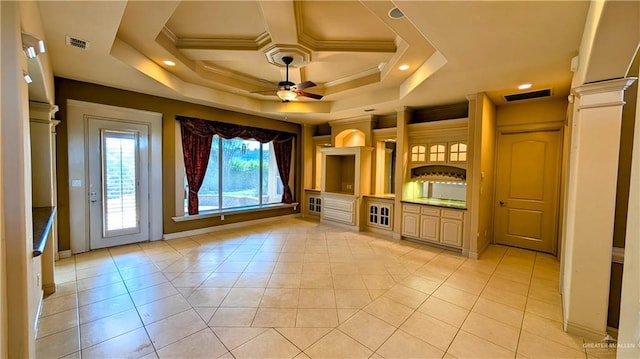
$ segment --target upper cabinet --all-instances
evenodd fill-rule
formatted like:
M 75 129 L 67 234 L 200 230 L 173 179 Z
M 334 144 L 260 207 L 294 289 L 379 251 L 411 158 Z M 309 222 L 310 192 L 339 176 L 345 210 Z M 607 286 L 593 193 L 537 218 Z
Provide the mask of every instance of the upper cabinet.
M 449 154 L 448 158 L 450 163 L 463 162 L 467 162 L 467 146 L 466 142 L 462 141 L 455 142 L 449 142 Z
M 426 158 L 426 146 L 422 145 L 415 145 L 411 147 L 411 161 L 414 162 L 425 162 Z
M 448 144 L 444 143 L 429 144 L 429 150 L 428 163 L 445 163 L 447 158 L 446 153 L 447 145 Z
M 466 167 L 468 146 L 467 144 L 468 132 L 468 118 L 461 118 L 459 119 L 446 120 L 421 123 L 409 124 L 409 146 L 410 154 L 409 158 L 412 168 L 425 165 L 435 165 L 448 164 L 460 167 Z

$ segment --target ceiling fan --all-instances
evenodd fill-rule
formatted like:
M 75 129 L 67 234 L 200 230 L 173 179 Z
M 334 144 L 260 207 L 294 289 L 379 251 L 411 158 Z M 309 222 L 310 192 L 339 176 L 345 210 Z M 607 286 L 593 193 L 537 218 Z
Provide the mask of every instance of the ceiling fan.
M 285 81 L 281 81 L 277 84 L 278 88 L 277 90 L 270 90 L 252 91 L 252 93 L 270 93 L 274 92 L 283 102 L 287 102 L 298 99 L 296 97 L 306 97 L 319 100 L 324 96 L 303 91 L 301 90 L 308 88 L 317 86 L 313 81 L 306 81 L 296 85 L 292 82 L 289 81 L 289 65 L 293 62 L 293 58 L 289 56 L 283 56 L 282 60 L 286 67 L 286 77 Z

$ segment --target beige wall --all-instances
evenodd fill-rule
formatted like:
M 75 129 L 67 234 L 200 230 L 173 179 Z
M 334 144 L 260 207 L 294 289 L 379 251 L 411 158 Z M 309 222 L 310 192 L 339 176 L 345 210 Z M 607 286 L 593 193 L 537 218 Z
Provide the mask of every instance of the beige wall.
M 540 124 L 552 122 L 565 122 L 566 114 L 568 104 L 567 100 L 563 98 L 553 98 L 551 99 L 544 99 L 525 101 L 522 103 L 514 103 L 498 107 L 497 112 L 497 126 L 521 125 L 532 124 Z
M 167 234 L 192 230 L 293 213 L 291 208 L 272 210 L 225 216 L 224 222 L 218 217 L 180 222 L 175 222 L 172 218 L 175 214 L 175 168 L 176 134 L 175 116 L 179 115 L 284 131 L 295 133 L 297 136 L 294 149 L 294 165 L 296 169 L 301 169 L 301 125 L 286 122 L 173 100 L 60 78 L 56 78 L 56 101 L 61 108 L 56 117 L 62 121 L 57 127 L 58 137 L 58 151 L 57 158 L 59 240 L 59 250 L 69 249 L 69 219 L 68 162 L 66 150 L 67 130 L 65 121 L 67 113 L 66 100 L 70 99 L 162 113 L 163 117 L 162 143 L 163 173 L 163 233 Z M 292 189 L 296 201 L 302 200 L 301 193 L 301 170 L 295 170 L 294 185 Z

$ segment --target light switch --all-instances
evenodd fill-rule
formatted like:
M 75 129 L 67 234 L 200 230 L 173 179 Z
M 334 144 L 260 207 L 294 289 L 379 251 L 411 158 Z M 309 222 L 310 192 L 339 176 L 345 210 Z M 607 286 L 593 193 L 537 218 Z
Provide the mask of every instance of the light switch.
M 71 182 L 71 187 L 73 187 L 77 188 L 82 186 L 82 183 L 80 179 L 72 179 Z

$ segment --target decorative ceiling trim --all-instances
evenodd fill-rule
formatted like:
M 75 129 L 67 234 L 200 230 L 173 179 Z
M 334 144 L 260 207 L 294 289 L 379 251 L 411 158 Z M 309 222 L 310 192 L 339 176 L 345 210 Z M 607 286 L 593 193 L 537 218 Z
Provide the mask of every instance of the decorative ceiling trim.
M 294 58 L 291 67 L 300 68 L 311 62 L 312 58 L 312 52 L 304 46 L 287 44 L 275 44 L 263 50 L 268 62 L 279 67 L 285 67 L 282 57 L 287 56 Z
M 329 95 L 348 90 L 365 85 L 377 83 L 381 81 L 381 73 L 378 67 L 346 77 L 325 83 L 322 87 L 325 95 Z
M 256 51 L 268 45 L 271 41 L 269 33 L 265 32 L 253 39 L 231 38 L 175 38 L 174 34 L 176 48 L 181 49 L 199 49 L 222 50 L 237 50 Z
M 237 89 L 248 91 L 254 90 L 258 87 L 265 87 L 265 81 L 242 74 L 217 67 L 203 62 L 198 62 L 196 70 L 196 73 L 206 79 L 223 85 L 230 86 Z

